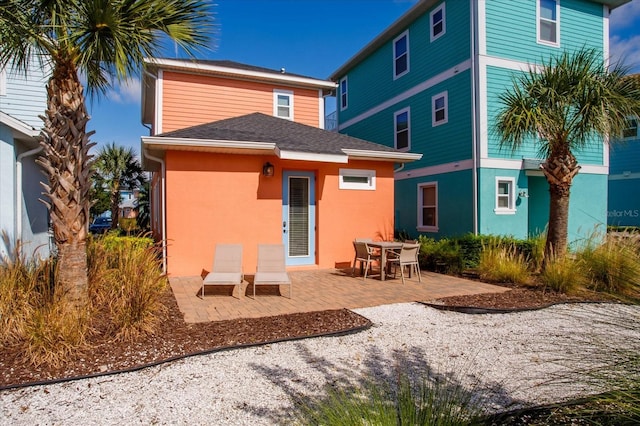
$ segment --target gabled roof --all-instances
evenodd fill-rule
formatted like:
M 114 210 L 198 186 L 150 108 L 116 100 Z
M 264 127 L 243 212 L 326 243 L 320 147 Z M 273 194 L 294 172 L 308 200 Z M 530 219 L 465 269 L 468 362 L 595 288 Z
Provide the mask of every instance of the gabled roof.
M 342 77 L 363 60 L 407 28 L 413 22 L 441 0 L 421 0 L 394 22 L 334 72 L 329 77 L 330 80 L 336 81 Z M 612 10 L 629 2 L 632 0 L 589 0 L 593 2 L 609 6 Z
M 422 154 L 402 152 L 390 147 L 322 129 L 259 113 L 227 119 L 142 138 L 143 148 L 153 156 L 162 156 L 161 151 L 170 150 L 183 150 L 224 153 L 276 155 L 281 158 L 324 162 L 347 163 L 349 159 L 363 159 L 404 163 L 420 159 Z

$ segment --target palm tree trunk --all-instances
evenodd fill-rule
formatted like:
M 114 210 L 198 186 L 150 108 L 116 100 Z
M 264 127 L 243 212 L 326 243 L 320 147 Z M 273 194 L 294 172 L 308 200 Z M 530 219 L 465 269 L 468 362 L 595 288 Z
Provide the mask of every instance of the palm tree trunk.
M 544 256 L 543 269 L 552 258 L 561 258 L 566 255 L 568 246 L 568 225 L 570 190 L 573 178 L 578 172 L 580 168 L 574 156 L 569 152 L 564 152 L 559 155 L 552 155 L 541 166 L 549 184 L 550 196 L 549 221 Z
M 118 228 L 119 220 L 119 213 L 120 195 L 119 191 L 116 191 L 111 194 L 111 219 L 112 217 L 111 225 L 111 229 L 114 230 Z
M 44 125 L 40 142 L 45 154 L 37 160 L 47 174 L 49 184 L 43 184 L 48 201 L 54 237 L 58 252 L 58 274 L 57 291 L 76 306 L 84 304 L 88 299 L 88 287 L 86 241 L 87 236 L 90 204 L 89 195 L 91 171 L 88 152 L 94 144 L 89 142 L 89 137 L 93 132 L 86 134 L 86 125 L 90 117 L 86 110 L 82 87 L 78 79 L 76 70 L 71 61 L 65 58 L 54 58 L 55 65 L 53 75 L 47 85 L 48 102 L 44 118 Z

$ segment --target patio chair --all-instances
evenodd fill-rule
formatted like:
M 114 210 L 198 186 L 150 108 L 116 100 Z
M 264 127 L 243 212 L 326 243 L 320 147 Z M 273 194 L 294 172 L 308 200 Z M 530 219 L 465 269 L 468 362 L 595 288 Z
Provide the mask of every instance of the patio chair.
M 399 266 L 400 268 L 403 285 L 405 282 L 405 276 L 404 271 L 405 267 L 409 266 L 411 272 L 415 271 L 421 283 L 421 277 L 419 265 L 418 254 L 420 248 L 420 244 L 407 244 L 405 243 L 398 254 L 392 255 L 392 257 L 388 259 L 388 262 L 395 266 Z
M 289 298 L 292 299 L 292 282 L 286 270 L 285 261 L 285 248 L 283 244 L 258 244 L 258 263 L 256 273 L 254 277 L 253 288 L 253 296 L 255 300 L 255 290 L 257 285 L 289 285 Z
M 202 297 L 204 297 L 205 291 L 205 286 L 212 285 L 225 285 L 238 286 L 239 290 L 239 298 L 241 297 L 242 289 L 242 283 L 244 279 L 242 268 L 242 245 L 236 244 L 216 244 L 213 266 L 212 271 L 204 277 L 201 290 Z
M 370 268 L 372 263 L 376 261 L 379 262 L 382 260 L 380 254 L 375 252 L 373 248 L 369 247 L 366 241 L 354 240 L 353 243 L 355 252 L 355 256 L 353 264 L 352 272 L 352 276 L 356 276 L 355 275 L 356 262 L 360 261 L 360 265 L 361 271 L 364 267 L 363 280 L 366 281 L 367 273 Z

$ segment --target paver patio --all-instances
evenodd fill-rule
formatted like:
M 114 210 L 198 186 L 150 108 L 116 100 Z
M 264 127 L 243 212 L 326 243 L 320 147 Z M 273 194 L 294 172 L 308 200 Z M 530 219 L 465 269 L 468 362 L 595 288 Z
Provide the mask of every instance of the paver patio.
M 257 298 L 252 299 L 252 275 L 245 275 L 245 281 L 242 287 L 242 296 L 238 299 L 238 290 L 231 296 L 232 286 L 207 286 L 204 298 L 199 297 L 202 280 L 200 276 L 173 277 L 169 280 L 180 310 L 188 323 L 215 321 L 240 318 L 253 318 L 285 314 L 347 308 L 351 309 L 395 303 L 419 301 L 427 301 L 443 297 L 507 291 L 504 287 L 492 285 L 456 277 L 422 271 L 422 282 L 418 282 L 417 277 L 412 277 L 403 284 L 400 278 L 381 281 L 376 278 L 368 278 L 365 282 L 361 276 L 351 277 L 350 270 L 330 269 L 322 270 L 291 271 L 293 298 L 282 297 L 277 286 L 257 286 Z M 283 289 L 284 295 L 288 295 L 288 289 Z

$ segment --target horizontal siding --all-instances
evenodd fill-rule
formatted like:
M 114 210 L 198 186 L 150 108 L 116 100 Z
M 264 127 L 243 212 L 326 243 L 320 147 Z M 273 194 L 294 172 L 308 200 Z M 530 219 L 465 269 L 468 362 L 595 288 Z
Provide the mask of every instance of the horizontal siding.
M 625 172 L 640 173 L 640 139 L 615 142 L 611 144 L 609 153 L 610 157 L 610 175 L 621 174 Z
M 468 159 L 472 158 L 472 133 L 471 94 L 471 71 L 469 70 L 457 75 L 375 115 L 346 128 L 341 132 L 388 146 L 394 147 L 394 113 L 406 107 L 410 107 L 410 122 L 411 142 L 410 151 L 424 154 L 421 160 L 406 164 L 405 170 L 408 170 Z M 432 96 L 445 91 L 448 95 L 448 123 L 432 127 L 432 107 L 431 102 Z
M 607 222 L 609 225 L 622 226 L 640 226 L 640 179 L 628 178 L 620 180 L 609 180 L 608 185 L 608 203 Z
M 470 58 L 470 17 L 468 1 L 450 0 L 446 2 L 446 33 L 432 43 L 430 39 L 429 12 L 442 3 L 439 3 L 414 21 L 406 28 L 398 32 L 396 36 L 402 34 L 408 27 L 409 41 L 409 72 L 395 81 L 393 77 L 393 38 L 348 73 L 348 109 L 339 112 L 339 122 L 343 123 L 381 103 Z
M 47 80 L 43 73 L 43 69 L 36 63 L 32 63 L 26 74 L 22 72 L 7 71 L 6 76 L 6 95 L 0 97 L 0 110 L 36 128 L 41 128 L 43 123 L 39 116 L 44 114 L 46 107 L 46 86 Z
M 537 61 L 546 56 L 556 54 L 563 50 L 575 50 L 585 47 L 594 48 L 598 50 L 603 50 L 603 6 L 599 3 L 583 0 L 560 0 L 560 47 L 554 47 L 537 43 L 536 0 L 492 0 L 486 2 L 486 33 L 487 55 L 528 62 Z
M 294 91 L 294 121 L 317 127 L 319 126 L 319 110 L 318 91 L 314 90 L 276 86 L 254 82 L 226 79 L 192 74 L 169 72 L 163 72 L 162 131 L 165 132 L 196 125 L 257 112 L 273 115 L 273 89 Z
M 539 150 L 541 146 L 535 139 L 531 138 L 517 150 L 513 151 L 507 146 L 500 148 L 500 137 L 496 125 L 496 121 L 499 111 L 504 107 L 499 98 L 500 95 L 513 87 L 513 78 L 519 71 L 512 70 L 491 66 L 487 66 L 487 101 L 488 131 L 488 150 L 489 158 L 510 159 L 535 158 L 540 158 Z M 603 165 L 603 138 L 594 137 L 583 150 L 575 150 L 574 154 L 581 164 Z
M 396 230 L 406 232 L 412 236 L 424 235 L 433 238 L 452 236 L 461 236 L 473 231 L 473 197 L 472 170 L 462 171 L 419 178 L 396 181 L 395 192 L 395 214 Z M 437 182 L 438 188 L 438 232 L 427 232 L 417 231 L 418 209 L 418 185 L 426 182 Z

